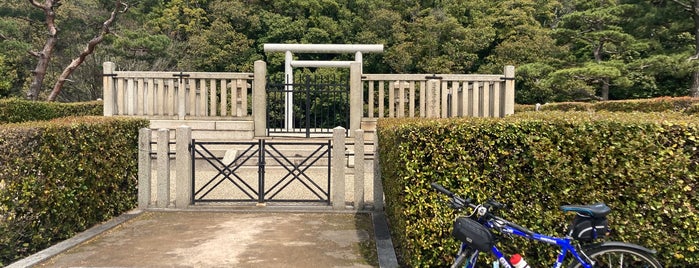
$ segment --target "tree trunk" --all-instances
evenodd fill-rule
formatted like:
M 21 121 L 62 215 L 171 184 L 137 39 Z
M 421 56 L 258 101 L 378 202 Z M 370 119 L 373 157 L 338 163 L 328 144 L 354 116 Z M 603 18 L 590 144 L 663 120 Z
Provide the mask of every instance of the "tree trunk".
M 605 78 L 603 79 L 602 80 L 602 92 L 601 90 L 602 95 L 601 97 L 603 101 L 605 101 L 609 100 L 610 78 Z
M 692 84 L 690 90 L 690 96 L 694 98 L 695 98 L 699 97 L 699 71 L 694 71 L 692 74 Z
M 695 55 L 699 55 L 699 0 L 693 0 L 692 3 L 692 7 L 691 11 L 694 24 L 694 30 L 695 40 L 694 38 L 695 46 Z M 693 72 L 692 77 L 692 84 L 690 90 L 690 97 L 699 97 L 699 70 Z M 694 57 L 689 59 L 697 60 Z
M 58 30 L 55 24 L 55 14 L 54 7 L 58 6 L 58 0 L 46 0 L 44 4 L 40 4 L 34 0 L 28 0 L 32 5 L 43 10 L 48 30 L 48 36 L 42 51 L 38 52 L 31 52 L 29 53 L 38 58 L 38 62 L 35 69 L 32 71 L 33 79 L 30 85 L 29 91 L 26 97 L 31 100 L 37 100 L 40 93 L 53 50 L 57 42 L 57 34 Z
M 74 59 L 64 70 L 56 82 L 53 88 L 51 93 L 46 101 L 55 101 L 56 98 L 60 93 L 65 82 L 68 78 L 84 61 L 86 57 L 93 53 L 95 48 L 98 44 L 102 42 L 105 36 L 110 33 L 110 28 L 109 28 L 114 21 L 120 8 L 122 4 L 120 0 L 115 0 L 115 7 L 111 14 L 110 18 L 105 21 L 102 26 L 100 34 L 98 35 L 88 42 L 87 46 L 81 53 L 78 58 Z M 126 8 L 123 10 L 126 11 Z

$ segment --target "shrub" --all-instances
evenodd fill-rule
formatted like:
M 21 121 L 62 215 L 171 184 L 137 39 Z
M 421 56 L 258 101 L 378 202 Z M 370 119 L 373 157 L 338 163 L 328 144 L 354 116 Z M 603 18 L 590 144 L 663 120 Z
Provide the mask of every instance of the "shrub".
M 135 207 L 136 201 L 138 129 L 148 126 L 148 121 L 139 119 L 123 119 L 99 117 L 70 117 L 50 121 L 0 125 L 0 246 L 0 264 L 5 264 L 36 252 L 101 222 Z
M 699 103 L 699 98 L 681 97 L 662 97 L 660 98 L 612 101 L 594 102 L 587 103 L 585 102 L 571 102 L 553 103 L 542 105 L 541 110 L 546 111 L 597 111 L 620 112 L 683 112 L 689 114 L 696 114 L 698 110 L 695 104 Z
M 73 116 L 98 116 L 103 114 L 103 106 L 102 101 L 85 102 L 77 103 L 38 102 L 12 98 L 10 99 L 0 99 L 0 124 L 5 123 L 17 123 L 21 122 L 49 120 L 62 117 Z
M 569 112 L 528 112 L 501 119 L 466 118 L 437 120 L 400 119 L 383 119 L 378 121 L 380 167 L 386 202 L 386 211 L 397 252 L 402 263 L 411 267 L 440 267 L 452 261 L 458 245 L 450 235 L 454 214 L 428 185 L 434 181 L 481 202 L 491 198 L 510 205 L 506 217 L 534 231 L 562 236 L 571 219 L 559 210 L 559 205 L 605 201 L 613 210 L 609 218 L 613 231 L 612 239 L 643 245 L 658 250 L 658 258 L 668 266 L 698 266 L 699 252 L 695 246 L 699 243 L 697 179 L 699 156 L 699 124 L 695 118 L 676 113 L 645 114 L 641 113 Z M 548 245 L 540 245 L 523 239 L 505 240 L 502 250 L 510 254 L 521 252 L 532 266 L 549 266 L 556 255 Z

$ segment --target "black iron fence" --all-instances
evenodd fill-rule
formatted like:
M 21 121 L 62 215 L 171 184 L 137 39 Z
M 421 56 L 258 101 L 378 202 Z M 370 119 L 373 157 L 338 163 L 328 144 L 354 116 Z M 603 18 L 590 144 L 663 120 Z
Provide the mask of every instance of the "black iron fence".
M 270 77 L 267 86 L 267 122 L 268 134 L 277 133 L 294 133 L 303 134 L 307 137 L 317 133 L 332 133 L 332 129 L 338 126 L 349 128 L 349 75 L 331 75 L 305 74 L 294 79 L 293 83 L 282 75 Z

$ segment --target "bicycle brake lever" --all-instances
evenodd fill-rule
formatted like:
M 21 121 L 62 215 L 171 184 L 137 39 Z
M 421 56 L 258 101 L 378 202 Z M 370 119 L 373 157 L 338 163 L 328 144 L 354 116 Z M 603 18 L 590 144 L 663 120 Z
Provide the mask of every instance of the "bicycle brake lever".
M 452 209 L 459 209 L 463 206 L 459 206 L 458 202 L 455 199 L 451 199 L 449 205 Z
M 470 203 L 471 199 L 469 198 L 465 199 L 465 200 L 458 196 L 459 195 L 454 195 L 453 199 L 452 197 L 450 206 L 455 209 L 461 209 L 465 207 Z
M 452 198 L 450 204 L 451 208 L 456 209 L 461 209 L 465 206 L 464 205 L 461 201 L 461 200 L 454 198 Z
M 492 199 L 489 199 L 487 202 L 487 204 L 496 209 L 502 209 L 506 208 L 506 205 L 502 203 L 496 201 Z

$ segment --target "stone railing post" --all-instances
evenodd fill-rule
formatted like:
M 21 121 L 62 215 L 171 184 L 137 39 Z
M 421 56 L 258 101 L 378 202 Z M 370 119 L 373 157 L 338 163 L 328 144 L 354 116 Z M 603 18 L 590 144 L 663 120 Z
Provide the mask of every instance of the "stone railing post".
M 428 118 L 439 118 L 441 115 L 439 104 L 440 106 L 440 97 L 441 95 L 439 91 L 440 90 L 439 85 L 439 80 L 432 79 L 427 81 L 427 89 L 426 96 L 427 100 L 426 103 L 427 109 L 426 113 Z
M 350 124 L 349 128 L 350 135 L 354 135 L 354 131 L 361 128 L 361 120 L 363 112 L 363 87 L 361 79 L 361 75 L 362 68 L 361 63 L 355 62 L 350 64 Z
M 505 99 L 504 103 L 505 107 L 505 115 L 509 115 L 514 114 L 515 96 L 515 67 L 510 65 L 504 67 L 505 83 Z
M 266 109 L 266 62 L 259 60 L 254 63 L 253 99 L 252 108 L 254 124 L 254 133 L 255 137 L 262 137 L 266 136 L 266 123 L 267 118 Z
M 110 116 L 114 115 L 114 103 L 115 95 L 114 88 L 114 82 L 113 78 L 115 74 L 116 69 L 116 65 L 112 62 L 104 62 L 103 65 L 103 116 Z
M 379 155 L 380 153 L 378 145 L 379 145 L 378 135 L 374 132 L 374 137 L 373 139 L 375 148 L 374 151 L 374 162 L 373 167 L 374 171 L 373 182 L 374 209 L 376 211 L 383 211 L 384 209 L 383 191 L 381 179 L 381 173 L 379 163 Z
M 183 82 L 186 80 L 181 77 L 180 77 L 177 88 L 177 105 L 178 111 L 177 109 L 178 119 L 180 120 L 184 120 L 186 115 L 186 84 Z
M 143 128 L 139 130 L 138 177 L 138 209 L 147 209 L 150 204 L 151 196 L 151 176 L 152 172 L 151 167 L 151 143 L 152 131 L 148 128 Z
M 364 206 L 364 198 L 365 194 L 364 191 L 365 183 L 364 174 L 365 170 L 364 155 L 364 132 L 362 129 L 358 129 L 353 132 L 355 132 L 354 137 L 355 140 L 354 147 L 354 206 L 356 210 L 361 210 Z
M 345 209 L 345 144 L 346 130 L 340 126 L 333 129 L 333 140 L 331 154 L 332 168 L 331 189 L 332 187 L 331 199 L 333 208 L 337 210 Z
M 157 193 L 156 206 L 160 208 L 165 208 L 169 205 L 170 197 L 170 160 L 169 129 L 158 129 L 157 152 Z
M 176 186 L 175 204 L 176 208 L 183 209 L 192 204 L 193 197 L 192 196 L 192 162 L 190 150 L 190 146 L 192 130 L 190 126 L 179 126 L 176 131 L 176 154 L 175 158 L 176 164 L 176 181 L 175 188 Z

